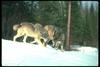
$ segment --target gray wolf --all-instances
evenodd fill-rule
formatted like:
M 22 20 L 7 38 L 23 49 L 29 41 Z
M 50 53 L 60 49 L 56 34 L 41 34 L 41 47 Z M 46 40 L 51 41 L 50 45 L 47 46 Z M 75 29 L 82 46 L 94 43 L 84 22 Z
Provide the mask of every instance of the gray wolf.
M 65 35 L 62 29 L 58 27 L 55 27 L 55 32 L 54 39 L 55 43 L 54 47 L 57 49 L 61 48 L 59 49 L 62 51 L 64 51 L 64 47 Z
M 23 42 L 26 42 L 26 40 L 28 36 L 34 38 L 37 43 L 39 43 L 39 45 L 44 46 L 45 46 L 45 44 L 41 42 L 41 39 L 47 40 L 45 36 L 44 38 L 44 34 L 39 32 L 38 30 L 37 32 L 35 28 L 37 27 L 34 27 L 34 24 L 27 22 L 21 22 L 23 23 L 13 25 L 13 30 L 17 32 L 17 34 L 13 37 L 13 41 L 17 41 L 15 40 L 19 37 L 24 36 Z
M 45 25 L 44 28 L 45 29 L 48 31 L 49 38 L 49 42 L 51 39 L 53 43 L 52 47 L 57 48 L 55 49 L 59 49 L 60 47 L 61 51 L 65 50 L 63 49 L 65 37 L 64 33 L 62 29 L 56 26 L 52 25 Z
M 54 40 L 55 27 L 54 25 L 46 25 L 45 24 L 44 29 L 47 30 L 48 34 L 49 38 L 48 36 L 50 42 L 50 40 L 51 40 L 53 44 L 52 46 L 53 48 L 55 43 Z

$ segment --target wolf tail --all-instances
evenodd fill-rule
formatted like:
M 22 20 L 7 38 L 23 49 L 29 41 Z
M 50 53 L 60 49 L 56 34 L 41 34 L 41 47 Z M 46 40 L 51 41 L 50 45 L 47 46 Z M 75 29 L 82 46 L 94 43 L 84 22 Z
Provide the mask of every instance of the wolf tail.
M 19 24 L 15 24 L 17 25 L 13 25 L 13 30 L 16 31 L 17 31 L 20 26 L 21 28 L 21 25 Z

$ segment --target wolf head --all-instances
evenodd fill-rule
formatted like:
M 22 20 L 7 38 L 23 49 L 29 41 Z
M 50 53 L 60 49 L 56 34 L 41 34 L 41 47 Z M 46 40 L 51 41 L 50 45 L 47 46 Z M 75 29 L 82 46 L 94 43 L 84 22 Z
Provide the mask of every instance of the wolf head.
M 44 28 L 48 33 L 50 39 L 53 40 L 54 32 L 55 34 L 55 29 L 54 25 L 46 25 Z

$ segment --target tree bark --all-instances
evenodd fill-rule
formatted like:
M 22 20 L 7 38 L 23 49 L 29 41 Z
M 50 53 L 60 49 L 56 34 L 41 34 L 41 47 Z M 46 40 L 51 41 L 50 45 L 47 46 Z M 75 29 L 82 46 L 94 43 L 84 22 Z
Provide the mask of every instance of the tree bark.
M 71 21 L 70 23 L 71 17 L 71 1 L 69 1 L 68 4 L 68 19 L 67 28 L 67 32 L 66 37 L 67 35 L 66 46 L 67 50 L 70 50 L 70 25 Z

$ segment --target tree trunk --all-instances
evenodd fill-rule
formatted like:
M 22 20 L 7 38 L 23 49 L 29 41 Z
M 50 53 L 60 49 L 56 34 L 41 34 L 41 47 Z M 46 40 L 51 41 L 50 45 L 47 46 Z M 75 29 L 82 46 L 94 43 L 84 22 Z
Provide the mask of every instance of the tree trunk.
M 66 46 L 67 50 L 70 50 L 70 26 L 71 14 L 71 1 L 69 1 L 68 4 L 68 17 L 67 30 L 67 34 L 66 35 L 67 37 L 66 40 L 67 38 L 66 42 Z

